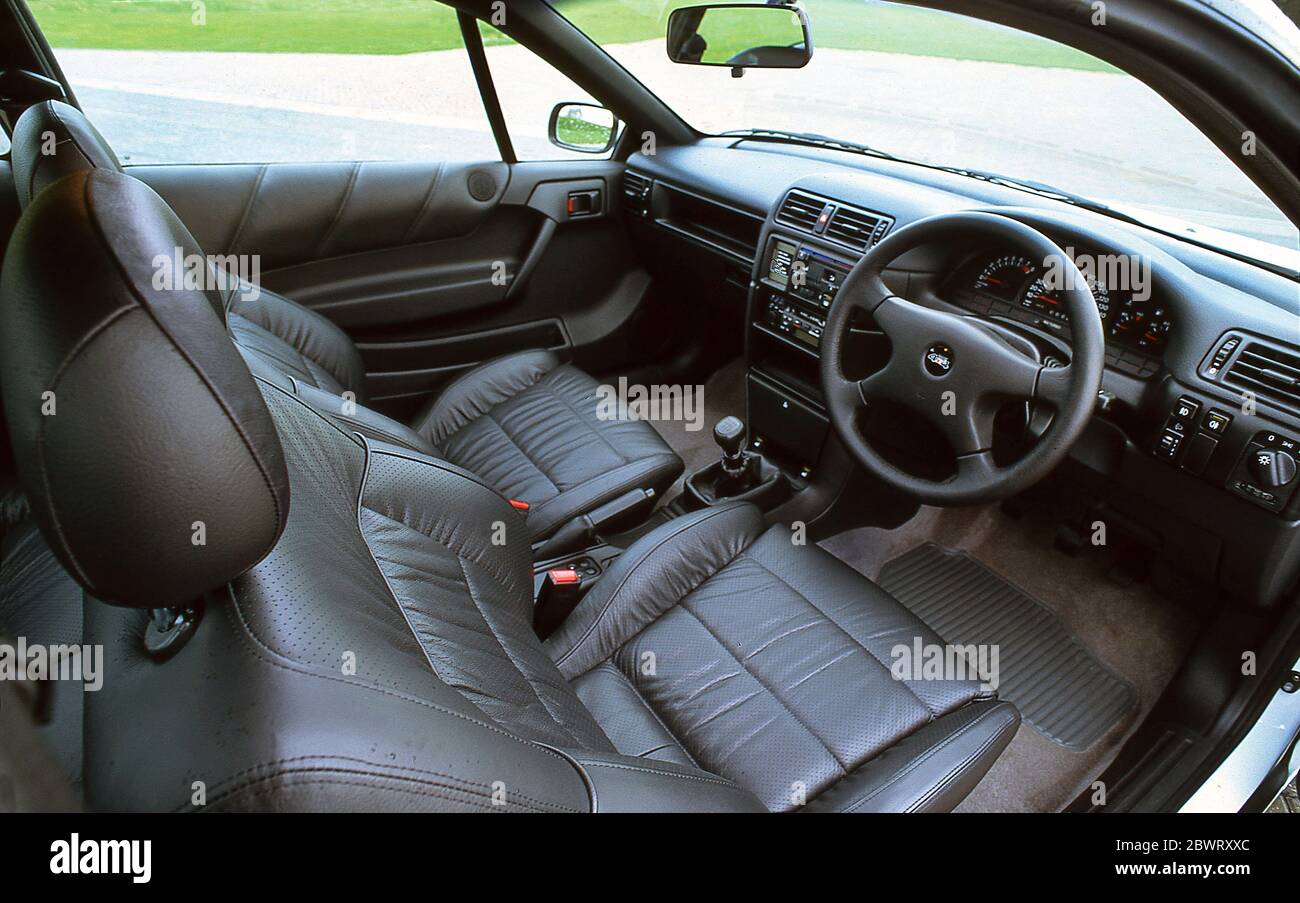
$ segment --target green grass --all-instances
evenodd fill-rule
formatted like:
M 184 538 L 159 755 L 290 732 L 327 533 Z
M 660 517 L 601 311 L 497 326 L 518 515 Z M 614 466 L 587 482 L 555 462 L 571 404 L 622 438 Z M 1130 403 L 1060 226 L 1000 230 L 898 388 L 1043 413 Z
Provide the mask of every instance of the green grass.
M 393 54 L 460 48 L 461 38 L 453 9 L 427 0 L 205 0 L 206 24 L 194 25 L 190 0 L 27 0 L 51 47 L 283 53 L 287 52 Z
M 558 120 L 556 130 L 557 136 L 561 141 L 573 146 L 589 148 L 602 148 L 610 142 L 611 128 L 607 125 L 603 125 L 569 117 L 562 117 Z
M 1101 71 L 1116 71 L 1108 65 L 1072 48 L 986 22 L 929 9 L 860 0 L 805 0 L 815 47 L 862 50 Z M 636 0 L 558 0 L 556 7 L 598 43 L 620 43 L 664 36 L 668 13 L 676 7 L 693 5 L 704 0 L 674 0 L 666 4 L 661 18 L 655 13 L 659 4 Z
M 213 51 L 399 54 L 461 47 L 454 11 L 431 0 L 205 0 L 206 25 L 195 25 L 191 0 L 27 0 L 52 47 Z M 1081 69 L 1110 70 L 1107 65 L 1073 49 L 978 21 L 918 8 L 850 0 L 806 0 L 816 47 L 855 49 Z M 559 0 L 557 7 L 600 44 L 663 39 L 668 10 L 697 0 L 675 0 L 666 4 L 662 16 L 655 0 Z M 485 32 L 488 43 L 503 43 L 501 35 Z

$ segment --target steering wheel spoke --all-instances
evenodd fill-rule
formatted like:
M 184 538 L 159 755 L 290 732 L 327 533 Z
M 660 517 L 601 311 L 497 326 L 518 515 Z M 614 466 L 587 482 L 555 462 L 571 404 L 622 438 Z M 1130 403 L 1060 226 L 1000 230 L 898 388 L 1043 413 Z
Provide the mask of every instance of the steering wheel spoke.
M 887 366 L 857 381 L 856 385 L 862 402 L 867 405 L 872 401 L 893 396 L 893 379 Z
M 957 461 L 957 480 L 970 485 L 985 485 L 997 477 L 998 468 L 989 449 L 958 456 Z
M 1065 367 L 1045 367 L 1040 371 L 1033 395 L 1033 399 L 1045 402 L 1058 410 L 1062 409 L 1066 406 L 1074 380 L 1073 365 Z
M 1043 365 L 1007 346 L 991 350 L 983 364 L 982 385 L 985 394 L 996 394 L 1026 399 L 1037 398 L 1037 388 Z

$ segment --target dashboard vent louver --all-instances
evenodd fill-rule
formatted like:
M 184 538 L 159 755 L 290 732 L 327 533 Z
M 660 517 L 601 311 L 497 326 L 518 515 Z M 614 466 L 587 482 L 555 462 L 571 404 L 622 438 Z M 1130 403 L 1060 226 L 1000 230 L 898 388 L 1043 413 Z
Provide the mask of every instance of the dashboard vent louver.
M 858 209 L 841 206 L 835 211 L 826 227 L 825 235 L 829 238 L 859 250 L 865 250 L 883 238 L 891 224 L 890 220 Z
M 643 217 L 649 214 L 651 190 L 654 183 L 651 178 L 631 170 L 625 170 L 623 177 L 623 206 L 627 209 L 634 211 Z
M 1252 340 L 1248 341 L 1225 375 L 1224 382 L 1255 394 L 1257 398 L 1269 401 L 1290 409 L 1300 409 L 1300 350 L 1288 350 L 1282 347 Z
M 802 192 L 792 190 L 787 194 L 778 211 L 776 219 L 781 222 L 809 232 L 813 231 L 827 202 L 824 200 Z
M 624 194 L 630 198 L 640 198 L 644 193 L 646 188 L 651 184 L 651 180 L 645 176 L 630 170 L 624 172 Z

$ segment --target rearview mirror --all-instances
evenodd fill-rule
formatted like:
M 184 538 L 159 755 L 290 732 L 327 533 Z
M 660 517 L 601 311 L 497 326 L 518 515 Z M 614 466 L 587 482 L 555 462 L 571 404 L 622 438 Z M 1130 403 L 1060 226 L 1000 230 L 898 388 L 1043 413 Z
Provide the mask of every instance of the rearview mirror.
M 603 153 L 611 149 L 615 141 L 617 120 L 612 111 L 598 105 L 576 102 L 564 102 L 556 105 L 552 111 L 548 128 L 549 139 L 554 144 L 565 149 L 585 153 Z
M 709 4 L 675 9 L 669 18 L 667 33 L 667 53 L 672 62 L 687 64 L 731 67 L 739 76 L 745 68 L 801 68 L 811 60 L 813 48 L 807 17 L 802 9 L 783 5 Z

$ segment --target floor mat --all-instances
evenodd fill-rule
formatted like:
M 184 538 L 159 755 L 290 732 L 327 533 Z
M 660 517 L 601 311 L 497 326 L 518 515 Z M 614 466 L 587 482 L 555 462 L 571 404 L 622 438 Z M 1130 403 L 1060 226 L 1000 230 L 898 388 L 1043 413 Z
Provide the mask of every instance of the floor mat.
M 1120 722 L 1138 702 L 1135 687 L 1093 656 L 1054 612 L 965 553 L 948 550 L 934 543 L 926 543 L 885 564 L 880 573 L 880 585 L 923 620 L 950 645 L 995 644 L 999 647 L 999 696 L 1015 704 L 1027 724 L 1064 748 L 1075 751 L 1087 749 Z

